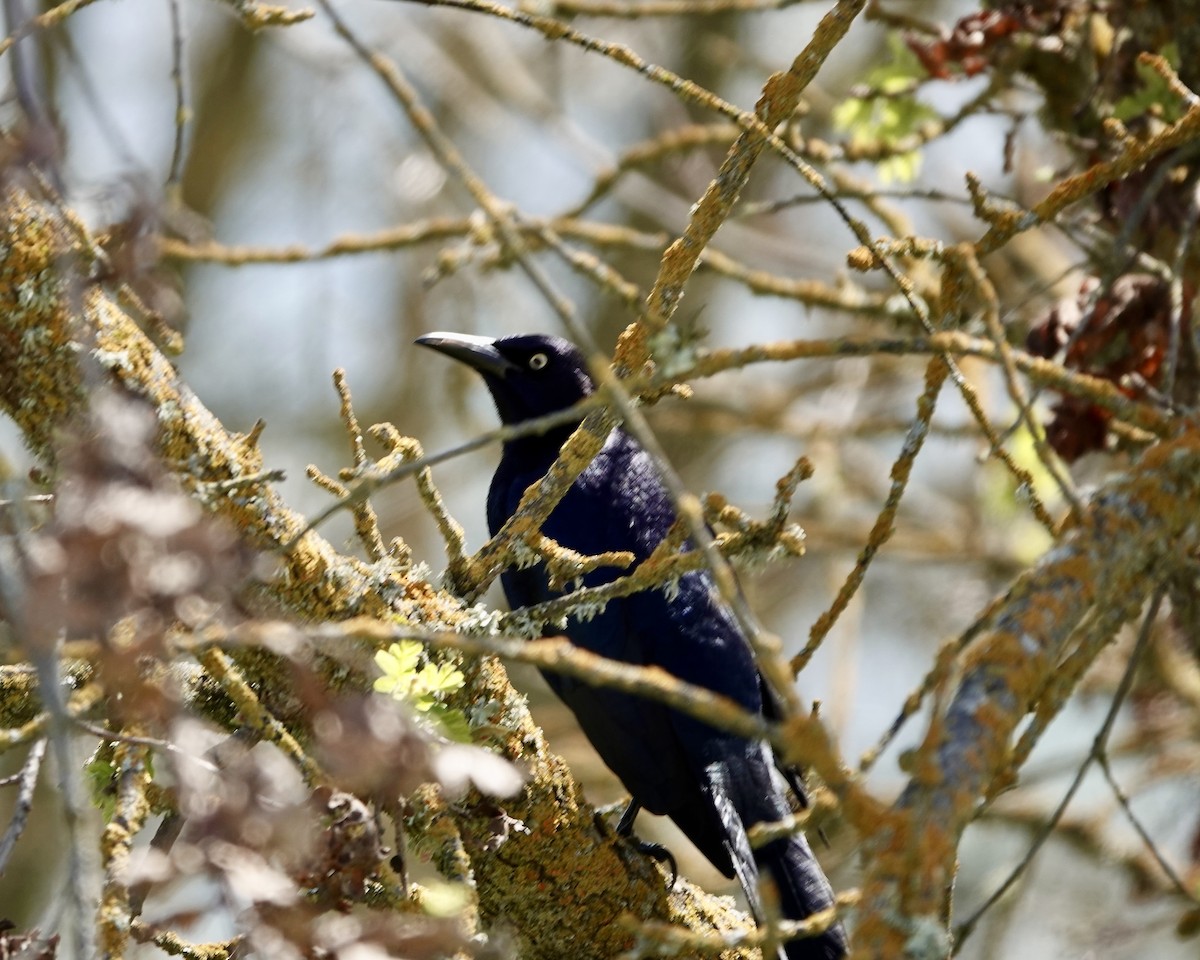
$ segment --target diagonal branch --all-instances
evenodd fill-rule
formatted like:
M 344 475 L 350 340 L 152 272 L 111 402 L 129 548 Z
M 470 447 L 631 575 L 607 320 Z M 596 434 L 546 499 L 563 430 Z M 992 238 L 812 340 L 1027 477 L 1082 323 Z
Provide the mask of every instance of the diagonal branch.
M 867 956 L 900 956 L 906 945 L 925 944 L 913 956 L 944 956 L 950 940 L 943 916 L 944 895 L 953 878 L 958 840 L 980 801 L 1011 780 L 1010 739 L 1065 654 L 1096 657 L 1112 634 L 1091 638 L 1091 650 L 1067 649 L 1076 627 L 1092 609 L 1104 608 L 1114 626 L 1135 617 L 1152 589 L 1200 545 L 1200 529 L 1194 521 L 1200 506 L 1200 432 L 1194 422 L 1182 434 L 1149 450 L 1131 472 L 1100 489 L 1072 530 L 1037 565 L 1018 579 L 992 617 L 992 628 L 978 640 L 949 706 L 935 715 L 913 763 L 914 776 L 866 846 L 867 874 L 857 943 Z
M 283 569 L 267 586 L 278 604 L 303 621 L 341 620 L 357 614 L 459 630 L 472 615 L 454 596 L 413 575 L 413 570 L 385 557 L 372 565 L 340 554 L 306 525 L 271 486 L 256 445 L 257 429 L 244 436 L 229 432 L 197 398 L 170 363 L 101 285 L 86 279 L 87 241 L 55 205 L 16 187 L 0 194 L 0 408 L 14 419 L 33 450 L 52 461 L 55 431 L 88 403 L 89 387 L 110 378 L 154 406 L 160 427 L 159 450 L 167 466 L 205 507 L 230 521 L 253 547 L 282 553 Z M 729 936 L 751 930 L 753 922 L 723 898 L 711 896 L 682 880 L 670 889 L 652 863 L 623 849 L 623 844 L 600 826 L 562 760 L 551 754 L 526 705 L 495 658 L 483 657 L 467 665 L 467 697 L 487 709 L 479 731 L 482 741 L 526 770 L 526 787 L 501 812 L 485 799 L 426 805 L 425 822 L 433 829 L 450 817 L 468 850 L 482 918 L 516 931 L 529 957 L 609 958 L 628 946 L 632 936 L 617 921 L 625 915 L 683 924 L 695 932 Z M 265 682 L 290 683 L 290 671 L 259 649 L 238 652 L 274 673 Z

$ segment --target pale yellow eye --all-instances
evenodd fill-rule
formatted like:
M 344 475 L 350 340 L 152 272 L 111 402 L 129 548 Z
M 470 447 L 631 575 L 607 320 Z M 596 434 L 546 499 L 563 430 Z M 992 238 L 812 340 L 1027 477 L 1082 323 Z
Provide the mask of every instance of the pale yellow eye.
M 528 364 L 531 370 L 540 370 L 546 366 L 548 362 L 548 356 L 544 353 L 537 353 L 530 357 Z

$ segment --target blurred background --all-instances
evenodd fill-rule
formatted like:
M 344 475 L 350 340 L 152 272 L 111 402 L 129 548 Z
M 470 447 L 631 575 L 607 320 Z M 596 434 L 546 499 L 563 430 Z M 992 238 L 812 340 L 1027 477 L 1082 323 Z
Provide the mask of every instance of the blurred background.
M 444 170 L 381 81 L 319 10 L 310 21 L 250 33 L 227 4 L 96 2 L 36 39 L 60 130 L 65 195 L 97 230 L 116 223 L 137 237 L 157 226 L 176 239 L 162 264 L 146 263 L 146 291 L 187 345 L 177 362 L 184 378 L 229 429 L 245 431 L 261 417 L 267 468 L 285 469 L 284 497 L 309 515 L 329 505 L 329 497 L 303 477 L 309 462 L 332 474 L 350 458 L 330 374 L 345 369 L 363 425 L 386 420 L 436 453 L 496 425 L 486 391 L 460 367 L 412 346 L 415 336 L 437 329 L 493 335 L 564 331 L 534 287 L 463 221 L 483 222 L 465 188 Z M 603 196 L 590 200 L 597 180 L 629 150 L 678 129 L 721 120 L 609 60 L 486 16 L 380 0 L 352 0 L 336 9 L 361 42 L 394 61 L 478 178 L 526 218 L 574 217 L 624 233 L 592 244 L 572 238 L 647 292 L 664 248 L 681 230 L 732 141 L 728 133 L 623 170 Z M 755 610 L 793 655 L 852 567 L 889 489 L 889 474 L 921 391 L 924 358 L 873 357 L 763 364 L 697 382 L 691 400 L 667 399 L 647 411 L 652 425 L 692 490 L 719 491 L 756 518 L 768 513 L 777 481 L 802 454 L 816 469 L 797 496 L 793 518 L 807 530 L 806 557 L 742 573 Z M 818 701 L 851 764 L 879 740 L 943 643 L 955 637 L 1050 541 L 987 451 L 956 393 L 945 391 L 901 509 L 897 532 L 798 684 L 804 699 Z M 793 169 L 766 155 L 713 247 L 750 271 L 865 292 L 874 306 L 862 311 L 818 307 L 704 266 L 691 280 L 680 313 L 710 347 L 913 330 L 889 318 L 895 292 L 877 275 L 850 275 L 845 257 L 859 242 Z M 961 952 L 969 958 L 1195 957 L 1195 946 L 1173 938 L 1174 912 L 1160 899 L 1138 897 L 1137 841 L 1099 777 L 1089 777 L 1067 818 L 1097 828 L 1076 841 L 1054 840 Z M 970 170 L 992 192 L 1031 205 L 1067 156 L 1037 121 L 1038 93 L 1014 82 L 984 110 L 958 121 L 897 170 L 864 159 L 820 164 L 875 236 L 906 220 L 912 233 L 946 242 L 978 237 L 963 179 Z M 576 29 L 629 47 L 742 107 L 752 108 L 769 74 L 789 65 L 830 4 L 802 2 L 779 8 L 691 16 L 573 17 Z M 1022 858 L 1036 824 L 1052 809 L 1091 742 L 1122 666 L 1117 655 L 1095 687 L 1067 709 L 1027 766 L 1022 790 L 967 833 L 955 909 L 966 917 Z M 1028 233 L 986 263 L 1015 339 L 1057 298 L 1075 294 L 1085 253 L 1067 232 Z M 858 21 L 804 94 L 803 137 L 842 145 L 851 135 L 837 107 L 909 54 L 880 19 Z M 46 806 L 0 886 L 0 916 L 51 929 L 55 824 Z M 548 735 L 598 804 L 620 799 L 620 789 L 533 669 L 511 671 Z M 1195 829 L 1195 780 L 1151 776 L 1135 765 L 1135 807 L 1164 852 L 1181 857 Z M 537 258 L 606 353 L 636 312 L 548 251 Z M 489 446 L 436 467 L 433 475 L 474 550 L 486 539 L 483 501 L 498 449 Z M 436 572 L 445 562 L 435 527 L 409 482 L 375 497 L 385 535 L 402 537 Z M 931 117 L 953 118 L 992 82 L 984 75 L 922 82 L 918 98 Z M 444 220 L 426 241 L 346 255 L 317 255 L 337 238 Z M 670 827 L 643 814 L 639 831 L 669 844 L 686 875 L 715 890 L 733 891 Z M 876 765 L 868 782 L 878 797 L 891 798 L 904 781 L 899 758 L 924 732 L 917 717 Z M 834 822 L 822 857 L 837 887 L 856 882 L 852 836 Z M 996 370 L 968 361 L 962 366 L 1000 426 L 1013 414 Z M 922 23 L 949 25 L 977 9 L 969 2 L 888 3 L 889 10 Z M 0 420 L 0 454 L 18 476 L 30 465 L 12 423 Z M 180 42 L 188 119 L 180 140 L 172 60 Z M 1083 485 L 1100 481 L 1113 464 L 1096 455 L 1073 467 Z M 341 549 L 358 550 L 344 514 L 324 531 Z M 207 917 L 196 936 L 227 934 L 231 917 Z M 1063 507 L 1040 471 L 1038 488 L 1057 517 Z M 1036 471 L 1036 461 L 1018 435 L 1013 454 Z M 177 196 L 165 190 L 179 148 Z M 875 189 L 878 202 L 857 203 L 854 190 Z M 11 77 L 0 110 L 16 111 Z

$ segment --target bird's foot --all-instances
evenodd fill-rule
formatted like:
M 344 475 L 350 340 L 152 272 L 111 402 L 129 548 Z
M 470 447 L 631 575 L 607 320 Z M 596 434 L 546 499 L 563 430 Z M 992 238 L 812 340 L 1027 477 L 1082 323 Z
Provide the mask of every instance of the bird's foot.
M 669 864 L 671 872 L 670 887 L 674 886 L 678 876 L 678 868 L 675 858 L 668 848 L 661 844 L 643 841 L 632 834 L 633 822 L 640 807 L 632 801 L 626 808 L 615 829 L 617 836 L 631 846 L 639 853 L 652 859 L 656 862 Z M 596 810 L 595 821 L 598 832 L 606 833 L 607 822 L 605 817 L 625 806 L 624 802 Z
M 662 844 L 643 841 L 633 835 L 623 838 L 629 843 L 640 853 L 651 858 L 658 863 L 665 863 L 669 865 L 671 873 L 669 887 L 673 888 L 678 877 L 678 868 L 675 858 L 668 848 Z

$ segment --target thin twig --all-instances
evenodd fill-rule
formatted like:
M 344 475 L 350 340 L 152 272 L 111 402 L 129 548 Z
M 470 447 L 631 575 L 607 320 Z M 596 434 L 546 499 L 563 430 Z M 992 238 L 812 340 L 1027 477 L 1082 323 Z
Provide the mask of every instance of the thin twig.
M 169 0 L 172 62 L 171 79 L 176 93 L 174 127 L 175 133 L 166 187 L 169 195 L 179 188 L 187 155 L 188 133 L 191 128 L 192 111 L 188 78 L 186 67 L 186 39 L 180 0 Z
M 35 741 L 28 754 L 19 775 L 19 786 L 9 825 L 4 835 L 0 840 L 0 876 L 4 875 L 10 858 L 18 840 L 23 832 L 33 805 L 34 792 L 47 744 L 46 738 L 42 737 Z
M 1129 798 L 1120 787 L 1111 768 L 1106 750 L 1098 756 L 1097 761 L 1113 793 L 1127 820 L 1140 837 L 1144 845 L 1177 891 L 1193 903 L 1200 904 L 1200 898 L 1179 875 L 1177 871 L 1165 857 L 1138 817 L 1132 809 Z
M 418 473 L 427 468 L 463 455 L 491 444 L 544 433 L 558 426 L 578 420 L 589 411 L 602 405 L 603 399 L 598 396 L 592 396 L 569 408 L 512 426 L 506 426 L 482 433 L 470 440 L 442 451 L 400 464 L 378 475 L 365 474 L 348 485 L 346 498 L 320 512 L 305 525 L 298 534 L 280 545 L 281 553 L 293 549 L 309 532 L 314 530 L 340 511 L 351 508 L 361 499 L 368 497 L 381 488 Z
M 995 903 L 999 901 L 1024 873 L 1053 832 L 1082 783 L 1092 764 L 1102 758 L 1112 729 L 1122 705 L 1132 686 L 1138 665 L 1147 646 L 1166 588 L 1160 586 L 1152 597 L 1133 651 L 1104 720 L 1092 743 L 1091 749 L 1079 767 L 1071 783 L 1059 804 L 1041 829 L 1035 836 L 1024 856 L 999 886 L 971 916 L 956 928 L 954 936 L 954 954 L 956 955 L 979 922 Z

